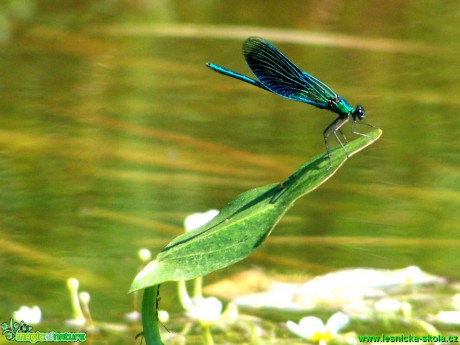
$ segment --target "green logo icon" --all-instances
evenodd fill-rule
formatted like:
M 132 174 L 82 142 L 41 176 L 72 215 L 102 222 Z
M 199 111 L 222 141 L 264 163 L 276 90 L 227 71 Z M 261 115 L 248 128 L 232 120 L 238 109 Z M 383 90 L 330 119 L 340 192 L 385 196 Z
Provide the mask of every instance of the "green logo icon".
M 1 326 L 2 332 L 6 339 L 10 341 L 23 342 L 28 342 L 33 343 L 46 341 L 47 342 L 86 342 L 86 333 L 80 332 L 53 332 L 55 331 L 43 332 L 37 331 L 33 332 L 31 331 L 33 327 L 27 324 L 23 321 L 15 322 L 11 317 L 9 322 L 3 322 Z

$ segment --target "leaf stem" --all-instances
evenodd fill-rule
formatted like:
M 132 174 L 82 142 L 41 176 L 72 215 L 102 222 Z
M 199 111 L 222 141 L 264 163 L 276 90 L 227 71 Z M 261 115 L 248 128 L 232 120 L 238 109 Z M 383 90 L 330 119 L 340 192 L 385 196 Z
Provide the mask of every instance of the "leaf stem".
M 163 345 L 160 334 L 159 330 L 158 313 L 158 293 L 159 285 L 155 285 L 144 289 L 142 304 L 142 320 L 144 333 L 144 337 L 147 345 Z

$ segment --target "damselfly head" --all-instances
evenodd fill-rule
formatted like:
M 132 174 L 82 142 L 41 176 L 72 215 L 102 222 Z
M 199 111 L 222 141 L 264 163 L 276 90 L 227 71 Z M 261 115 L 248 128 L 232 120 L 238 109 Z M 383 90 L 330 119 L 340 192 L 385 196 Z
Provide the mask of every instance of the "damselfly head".
M 355 121 L 357 117 L 359 120 L 363 120 L 365 118 L 366 114 L 364 109 L 361 105 L 357 105 L 353 113 L 353 118 Z

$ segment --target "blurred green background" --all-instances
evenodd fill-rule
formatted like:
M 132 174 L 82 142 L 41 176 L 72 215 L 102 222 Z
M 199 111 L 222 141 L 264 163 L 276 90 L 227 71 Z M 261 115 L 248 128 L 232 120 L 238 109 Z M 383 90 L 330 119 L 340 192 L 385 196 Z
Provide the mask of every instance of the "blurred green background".
M 293 1 L 218 1 L 124 0 L 72 1 L 5 0 L 0 3 L 0 317 L 3 322 L 21 305 L 40 305 L 44 320 L 60 321 L 72 317 L 65 282 L 68 277 L 76 277 L 92 297 L 93 318 L 118 323 L 132 307 L 132 297 L 125 294 L 138 269 L 137 249 L 150 248 L 154 256 L 172 239 L 183 232 L 182 221 L 188 214 L 221 207 L 246 189 L 282 181 L 307 160 L 325 150 L 321 133 L 334 118 L 334 114 L 297 102 L 290 101 L 207 70 L 204 62 L 213 62 L 251 76 L 240 49 L 247 36 L 261 36 L 272 42 L 300 67 L 324 81 L 353 105 L 360 103 L 367 109 L 367 122 L 383 129 L 382 139 L 352 159 L 323 187 L 296 203 L 263 246 L 245 261 L 206 277 L 207 283 L 254 266 L 272 273 L 320 274 L 344 267 L 400 268 L 411 265 L 459 281 L 460 133 L 459 99 L 460 1 L 367 1 L 361 0 Z M 180 312 L 174 284 L 164 285 L 162 308 Z

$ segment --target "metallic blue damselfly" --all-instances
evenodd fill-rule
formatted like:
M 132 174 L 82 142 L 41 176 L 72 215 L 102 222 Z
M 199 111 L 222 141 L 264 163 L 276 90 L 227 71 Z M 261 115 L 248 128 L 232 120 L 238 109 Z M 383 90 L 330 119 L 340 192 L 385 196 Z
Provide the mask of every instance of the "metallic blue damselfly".
M 327 85 L 310 74 L 301 70 L 282 53 L 269 42 L 259 37 L 250 37 L 243 43 L 243 55 L 248 65 L 258 80 L 246 76 L 212 63 L 206 63 L 208 67 L 217 72 L 243 81 L 286 98 L 293 100 L 310 104 L 322 109 L 327 109 L 339 115 L 323 132 L 323 135 L 330 165 L 332 166 L 328 141 L 331 134 L 335 136 L 346 153 L 346 149 L 336 132 L 341 134 L 342 138 L 347 141 L 341 130 L 342 126 L 352 119 L 352 133 L 364 136 L 368 135 L 355 131 L 355 125 L 359 123 L 374 127 L 366 123 L 358 122 L 365 118 L 365 109 L 360 105 L 353 107 L 342 97 L 338 95 Z

